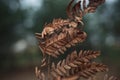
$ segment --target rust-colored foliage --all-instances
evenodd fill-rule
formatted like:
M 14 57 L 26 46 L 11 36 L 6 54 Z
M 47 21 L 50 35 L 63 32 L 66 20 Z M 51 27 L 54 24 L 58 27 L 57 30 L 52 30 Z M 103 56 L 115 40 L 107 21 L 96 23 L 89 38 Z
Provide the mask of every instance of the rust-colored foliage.
M 108 76 L 108 74 L 105 75 L 100 79 L 96 79 L 98 78 L 96 76 L 92 77 L 91 76 L 88 80 L 101 80 L 102 79 L 103 80 L 118 80 L 116 77 L 112 76 Z
M 36 36 L 39 42 L 39 47 L 41 50 L 43 54 L 43 59 L 42 59 L 40 68 L 39 70 L 37 66 L 35 69 L 36 76 L 38 79 L 39 80 L 79 80 L 81 77 L 90 80 L 95 80 L 92 78 L 90 78 L 94 75 L 99 72 L 103 72 L 108 71 L 108 70 L 107 66 L 101 63 L 93 62 L 93 59 L 97 58 L 100 54 L 100 51 L 84 50 L 86 51 L 81 50 L 80 52 L 74 51 L 71 53 L 64 59 L 55 63 L 55 62 L 51 60 L 51 58 L 56 59 L 62 54 L 65 54 L 65 51 L 69 48 L 76 45 L 76 44 L 81 43 L 86 40 L 87 35 L 83 30 L 84 23 L 82 22 L 82 18 L 85 14 L 95 12 L 96 8 L 100 5 L 106 1 L 104 0 L 89 0 L 89 3 L 86 7 L 86 0 L 83 0 L 83 10 L 81 7 L 81 1 L 79 1 L 73 5 L 74 1 L 75 0 L 70 0 L 72 1 L 68 4 L 67 11 L 68 19 L 64 19 L 58 18 L 60 19 L 54 19 L 53 22 L 45 25 L 43 30 L 42 33 L 36 33 Z M 110 77 L 106 76 L 105 75 L 104 80 L 118 80 L 114 77 Z M 77 27 L 79 25 L 82 27 Z
M 78 55 L 76 51 L 75 51 L 73 52 L 69 55 L 68 55 L 66 59 L 58 62 L 56 65 L 56 67 L 54 63 L 52 63 L 52 70 L 51 75 L 52 73 L 53 77 L 58 78 L 60 75 L 61 77 L 61 78 L 65 79 L 70 77 L 72 76 L 74 76 L 72 77 L 77 76 L 77 78 L 84 77 L 84 78 L 88 78 L 94 74 L 98 72 L 107 71 L 107 67 L 105 65 L 93 62 L 91 62 L 92 59 L 97 57 L 97 56 L 101 54 L 97 51 L 80 51 Z
M 107 74 L 104 76 L 104 80 L 118 80 L 116 77 L 112 76 L 109 77 Z
M 63 28 L 63 30 L 61 30 L 61 32 L 57 34 L 58 33 L 55 33 L 49 36 L 45 36 L 47 37 L 42 40 L 41 36 L 39 35 L 41 34 L 36 34 L 36 36 L 39 40 L 39 46 L 43 53 L 44 54 L 48 54 L 49 55 L 57 58 L 60 54 L 60 53 L 64 54 L 64 52 L 68 49 L 66 48 L 70 48 L 70 47 L 75 45 L 77 43 L 82 43 L 86 38 L 86 33 L 82 31 L 78 28 Z

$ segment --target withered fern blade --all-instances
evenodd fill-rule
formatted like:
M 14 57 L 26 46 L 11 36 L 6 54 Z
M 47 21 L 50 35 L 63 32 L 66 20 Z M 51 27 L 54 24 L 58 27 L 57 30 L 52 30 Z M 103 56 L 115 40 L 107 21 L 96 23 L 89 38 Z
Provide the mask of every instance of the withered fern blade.
M 39 70 L 37 66 L 35 69 L 35 74 L 37 78 L 37 79 L 42 80 L 47 80 L 45 79 L 45 75 L 40 69 Z
M 107 66 L 100 63 L 97 63 L 93 62 L 91 63 L 86 63 L 79 68 L 80 72 L 78 72 L 79 74 L 79 76 L 86 78 L 88 78 L 92 76 L 93 75 L 94 75 L 99 72 L 103 72 L 108 71 L 108 70 Z
M 53 77 L 55 77 L 57 80 L 57 77 L 61 77 L 61 80 L 68 80 L 66 79 L 72 80 L 76 80 L 81 78 L 82 77 L 87 79 L 99 72 L 103 72 L 108 70 L 108 67 L 107 69 L 106 65 L 101 64 L 93 62 L 94 63 L 85 63 L 78 67 L 74 68 L 71 68 L 68 72 L 67 70 L 67 74 L 63 74 L 61 70 L 60 72 L 60 69 L 56 69 L 53 73 L 52 71 Z
M 106 65 L 101 64 L 97 63 L 92 62 L 94 63 L 85 63 L 79 67 L 75 69 L 71 69 L 70 73 L 71 71 L 71 75 L 75 75 L 76 77 L 76 73 L 79 77 L 79 78 L 83 77 L 83 78 L 87 79 L 92 76 L 99 72 L 103 72 L 108 70 L 107 66 L 106 68 Z
M 112 76 L 108 76 L 108 74 L 106 74 L 102 76 L 101 77 L 100 79 L 99 76 L 96 75 L 91 77 L 88 79 L 86 80 L 120 80 L 116 77 Z
M 112 76 L 108 76 L 108 75 L 107 73 L 104 77 L 104 80 L 120 80 L 116 77 Z
M 61 19 L 61 18 L 52 20 L 52 23 L 46 24 L 45 23 L 44 28 L 42 32 L 40 33 L 36 33 L 36 38 L 38 39 L 39 43 L 39 48 L 41 49 L 43 56 L 43 60 L 42 58 L 40 68 L 39 70 L 36 66 L 35 70 L 36 78 L 37 76 L 38 80 L 79 80 L 82 78 L 84 78 L 90 80 L 98 80 L 96 79 L 89 78 L 91 77 L 97 73 L 100 72 L 108 71 L 108 70 L 107 66 L 99 63 L 93 62 L 92 60 L 96 58 L 100 55 L 100 51 L 93 51 L 89 50 L 83 51 L 82 49 L 79 53 L 76 51 L 74 51 L 70 54 L 64 59 L 55 63 L 55 62 L 50 59 L 54 57 L 55 61 L 61 54 L 65 54 L 65 51 L 69 48 L 76 45 L 76 44 L 81 43 L 86 40 L 87 35 L 83 30 L 84 23 L 82 21 L 83 16 L 88 13 L 92 13 L 95 12 L 96 8 L 100 5 L 106 1 L 104 0 L 89 0 L 89 3 L 86 7 L 86 0 L 81 0 L 74 4 L 74 1 L 76 0 L 71 0 L 67 8 L 67 14 L 69 18 L 67 19 Z M 117 78 L 113 77 L 114 76 L 108 77 L 107 74 L 104 78 L 104 80 L 117 80 Z M 83 6 L 83 8 L 80 7 Z M 77 26 L 80 25 L 80 27 Z
M 63 60 L 58 62 L 56 66 L 53 62 L 52 67 L 52 72 L 50 73 L 52 73 L 54 77 L 63 76 L 67 76 L 68 72 L 72 69 L 72 70 L 78 68 L 80 66 L 81 66 L 86 63 L 90 63 L 90 61 L 100 55 L 100 52 L 98 51 L 82 51 L 82 50 L 78 53 L 78 55 L 76 51 L 73 51 L 69 56 L 68 54 L 67 58 Z
M 55 32 L 56 32 L 70 24 L 70 20 L 68 19 L 65 20 L 60 18 L 59 19 L 55 19 L 52 21 L 53 22 L 45 25 L 43 30 L 42 33 L 42 38 L 47 35 L 49 35 Z
M 46 39 L 42 40 L 42 39 L 38 34 L 37 37 L 39 40 L 39 46 L 43 53 L 46 54 L 47 54 L 53 57 L 57 58 L 60 54 L 64 54 L 64 53 L 67 49 L 68 48 L 72 47 L 70 46 L 75 46 L 75 44 L 80 43 L 82 43 L 86 38 L 86 33 L 82 31 L 78 28 L 70 28 L 66 29 L 62 28 L 64 29 L 63 32 L 59 33 L 61 34 L 56 34 Z
M 100 5 L 106 1 L 104 0 L 89 0 L 89 3 L 86 7 L 86 2 L 87 4 L 86 0 L 83 0 L 83 8 L 82 10 L 81 5 L 82 1 L 78 1 L 78 2 L 74 4 L 74 6 L 71 5 L 74 3 L 74 0 L 71 0 L 71 1 L 68 6 L 66 12 L 67 10 L 67 14 L 69 18 L 76 21 L 81 23 L 82 22 L 82 18 L 85 14 L 90 13 L 91 13 L 95 12 L 96 8 Z
M 89 4 L 88 7 L 97 7 L 105 2 L 105 0 L 89 0 Z

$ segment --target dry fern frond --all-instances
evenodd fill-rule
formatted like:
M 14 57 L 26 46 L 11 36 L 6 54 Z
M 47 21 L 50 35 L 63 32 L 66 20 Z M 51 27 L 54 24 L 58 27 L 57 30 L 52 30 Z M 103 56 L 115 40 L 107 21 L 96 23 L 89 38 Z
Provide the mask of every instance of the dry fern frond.
M 53 22 L 46 25 L 45 25 L 43 30 L 41 34 L 43 39 L 46 35 L 51 35 L 53 33 L 59 32 L 59 30 L 64 28 L 67 27 L 71 27 L 76 28 L 78 25 L 79 24 L 75 22 L 68 19 L 66 20 L 64 20 L 60 18 L 58 19 L 54 19 Z
M 72 76 L 73 75 L 77 73 L 79 77 L 80 79 L 80 77 L 87 78 L 87 79 L 92 76 L 99 72 L 103 72 L 108 71 L 108 70 L 107 66 L 102 64 L 93 62 L 94 63 L 85 63 L 81 66 L 77 68 L 79 69 L 74 70 L 73 68 L 72 72 Z
M 104 74 L 106 75 L 100 77 L 96 75 L 93 76 L 86 80 L 118 80 L 118 78 L 113 76 L 108 76 L 108 74 Z M 99 78 L 98 79 L 98 77 L 99 77 Z
M 84 0 L 83 2 L 84 14 L 88 13 L 92 13 L 95 12 L 95 11 L 97 7 L 105 2 L 105 0 L 89 0 L 89 3 L 87 7 L 86 6 L 86 1 Z
M 45 74 L 43 72 L 42 73 L 40 69 L 37 68 L 39 67 L 35 67 L 35 73 L 36 77 L 40 80 L 47 80 L 45 78 Z
M 54 63 L 52 63 L 52 73 L 54 77 L 63 76 L 63 75 L 67 75 L 68 71 L 72 69 L 73 67 L 73 69 L 78 68 L 78 67 L 83 65 L 84 64 L 89 62 L 93 59 L 100 55 L 100 52 L 98 51 L 83 51 L 81 50 L 78 55 L 76 51 L 73 52 L 69 55 L 68 55 L 66 59 L 58 62 L 57 66 L 56 67 Z
M 84 41 L 86 38 L 86 33 L 77 28 L 70 28 L 62 30 L 65 31 L 59 34 L 56 34 L 53 36 L 49 38 L 47 38 L 43 40 L 42 39 L 40 35 L 38 33 L 36 36 L 39 40 L 39 46 L 43 53 L 46 54 L 50 55 L 51 56 L 56 57 L 62 53 L 62 54 L 68 49 L 66 48 L 70 48 L 70 47 L 75 45 L 76 43 L 80 43 Z
M 86 4 L 86 0 L 83 0 L 83 10 L 81 7 L 81 1 L 80 1 L 73 5 L 75 6 L 72 6 L 72 5 L 74 1 L 75 0 L 71 0 L 71 1 L 68 6 L 67 9 L 67 14 L 69 18 L 78 22 L 81 22 L 83 16 L 87 13 L 89 13 L 93 12 L 91 13 L 95 12 L 96 8 L 100 5 L 106 1 L 104 0 L 89 0 L 89 3 L 87 7 Z
M 99 72 L 103 72 L 108 70 L 106 66 L 106 65 L 101 64 L 93 62 L 94 63 L 85 63 L 80 66 L 73 68 L 72 68 L 69 70 L 68 70 L 66 74 L 62 72 L 60 68 L 57 69 L 53 72 L 52 73 L 53 77 L 57 78 L 57 77 L 61 76 L 62 79 L 60 80 L 69 80 L 67 79 L 72 80 L 76 80 L 82 77 L 84 78 L 88 78 L 92 76 L 93 75 L 94 75 Z M 71 67 L 66 68 L 68 69 Z
M 118 80 L 117 77 L 111 76 L 109 77 L 107 73 L 104 77 L 104 80 Z
M 54 19 L 53 22 L 46 25 L 45 25 L 43 30 L 42 33 L 36 33 L 36 37 L 38 38 L 39 42 L 39 47 L 41 50 L 43 54 L 44 59 L 43 57 L 40 68 L 39 70 L 36 66 L 35 71 L 36 77 L 40 80 L 79 80 L 81 77 L 87 79 L 89 78 L 89 80 L 95 80 L 89 77 L 91 77 L 97 73 L 100 72 L 108 71 L 108 70 L 107 66 L 102 64 L 93 62 L 92 59 L 94 59 L 100 55 L 100 52 L 98 51 L 89 51 L 91 50 L 85 51 L 81 50 L 78 54 L 77 51 L 74 51 L 66 57 L 66 59 L 60 61 L 56 64 L 49 59 L 52 57 L 57 58 L 61 55 L 59 54 L 64 54 L 65 51 L 72 46 L 74 46 L 79 43 L 81 43 L 86 39 L 87 35 L 83 30 L 77 27 L 80 24 L 82 24 L 81 26 L 83 27 L 83 25 L 82 18 L 85 14 L 93 12 L 95 12 L 96 8 L 103 3 L 104 3 L 105 0 L 89 0 L 89 3 L 86 7 L 86 0 L 83 0 L 83 2 L 79 1 L 72 6 L 72 5 L 74 2 L 74 0 L 71 0 L 67 8 L 67 14 L 69 18 L 69 19 L 64 20 L 62 19 Z M 104 80 L 117 80 L 117 78 L 113 77 L 114 76 L 108 77 L 107 74 L 104 78 Z M 83 10 L 81 7 L 81 2 L 83 5 Z
M 91 77 L 91 76 L 96 74 L 98 72 L 103 72 L 108 71 L 108 70 L 107 66 L 102 64 L 93 62 L 94 63 L 85 63 L 81 68 L 80 66 L 81 71 L 80 71 L 79 75 L 85 78 L 87 78 Z
M 70 24 L 70 21 L 68 20 L 58 19 L 54 19 L 53 22 L 48 24 L 44 26 L 44 28 L 42 32 L 42 38 L 46 35 L 48 34 L 49 35 L 55 32 L 60 29 L 65 27 Z

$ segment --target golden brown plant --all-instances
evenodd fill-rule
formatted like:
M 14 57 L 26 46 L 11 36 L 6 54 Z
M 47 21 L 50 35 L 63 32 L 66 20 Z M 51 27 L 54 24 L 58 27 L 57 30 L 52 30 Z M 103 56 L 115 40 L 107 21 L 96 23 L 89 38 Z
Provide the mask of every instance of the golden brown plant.
M 76 44 L 81 43 L 86 40 L 87 35 L 83 30 L 84 23 L 82 21 L 83 16 L 88 13 L 92 13 L 95 12 L 96 8 L 100 5 L 106 1 L 104 0 L 89 0 L 89 3 L 86 7 L 86 0 L 83 0 L 83 10 L 81 7 L 81 1 L 79 1 L 73 5 L 74 1 L 75 0 L 70 0 L 72 1 L 68 4 L 67 11 L 68 19 L 64 19 L 58 18 L 60 19 L 54 19 L 53 22 L 46 25 L 45 25 L 43 30 L 42 33 L 36 33 L 36 36 L 39 42 L 39 47 L 41 50 L 43 54 L 43 58 L 41 62 L 40 68 L 36 67 L 35 70 L 36 78 L 37 76 L 38 80 L 78 80 L 82 78 L 88 79 L 91 80 L 95 80 L 92 78 L 90 78 L 94 75 L 99 72 L 103 72 L 108 71 L 108 70 L 107 66 L 101 63 L 93 62 L 93 59 L 97 58 L 100 54 L 100 51 L 95 51 L 89 50 L 85 51 L 81 50 L 80 52 L 74 51 L 71 53 L 64 59 L 57 62 L 52 61 L 51 58 L 55 60 L 56 59 L 58 59 L 60 55 L 65 54 L 65 51 L 69 48 L 76 45 Z M 117 80 L 116 78 L 112 77 L 105 76 L 104 79 L 105 80 Z M 78 27 L 79 24 L 82 27 Z
M 101 79 L 104 80 L 118 80 L 116 77 L 112 76 L 108 76 L 108 74 L 106 74 L 100 79 L 98 79 L 96 76 L 91 77 L 87 80 L 102 80 Z
M 64 52 L 68 49 L 66 48 L 71 48 L 69 47 L 73 46 L 78 43 L 82 43 L 86 38 L 86 36 L 87 36 L 85 32 L 82 31 L 78 28 L 63 28 L 63 32 L 62 30 L 61 32 L 57 34 L 58 33 L 55 33 L 49 36 L 46 36 L 44 39 L 40 37 L 41 35 L 37 33 L 36 36 L 39 40 L 39 46 L 43 53 L 43 55 L 47 55 L 45 54 L 52 56 L 52 57 L 56 57 L 56 58 L 61 54 L 59 53 L 64 54 Z
M 112 76 L 109 77 L 107 74 L 104 76 L 104 80 L 118 80 L 116 77 Z

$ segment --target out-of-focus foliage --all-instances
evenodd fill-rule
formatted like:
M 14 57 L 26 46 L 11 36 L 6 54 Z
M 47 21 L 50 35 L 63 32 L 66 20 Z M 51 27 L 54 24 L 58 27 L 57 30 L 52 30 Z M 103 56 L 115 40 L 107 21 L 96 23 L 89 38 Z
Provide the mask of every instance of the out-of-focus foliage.
M 41 53 L 39 49 L 37 44 L 38 44 L 34 34 L 36 32 L 41 32 L 43 28 L 43 26 L 47 21 L 47 23 L 51 22 L 54 18 L 67 18 L 66 13 L 66 7 L 68 3 L 70 0 L 20 0 L 0 0 L 0 65 L 0 70 L 5 72 L 16 68 L 22 68 L 39 64 L 39 60 L 41 59 Z M 100 7 L 99 8 L 96 13 L 92 14 L 87 14 L 84 18 L 85 26 L 85 30 L 88 34 L 87 41 L 82 44 L 79 45 L 75 48 L 82 49 L 90 49 L 101 50 L 102 54 L 101 60 L 110 66 L 111 72 L 119 73 L 118 75 L 120 75 L 119 71 L 120 71 L 120 63 L 119 65 L 120 57 L 120 17 L 120 1 L 118 0 L 106 0 L 106 3 L 104 4 Z

